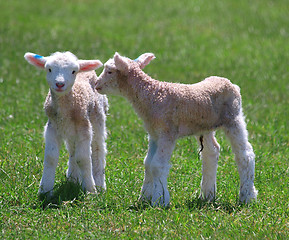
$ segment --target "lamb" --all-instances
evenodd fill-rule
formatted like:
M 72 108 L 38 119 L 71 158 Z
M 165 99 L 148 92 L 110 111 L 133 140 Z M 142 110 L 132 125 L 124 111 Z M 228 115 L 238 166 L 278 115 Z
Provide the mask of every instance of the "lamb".
M 58 163 L 60 147 L 63 140 L 65 141 L 69 154 L 68 169 L 66 174 L 69 181 L 81 183 L 83 190 L 93 193 L 97 190 L 106 189 L 105 177 L 106 133 L 106 129 L 105 122 L 108 109 L 108 102 L 105 95 L 100 95 L 95 89 L 97 76 L 94 70 L 103 65 L 99 60 L 78 60 L 76 56 L 70 52 L 57 52 L 47 57 L 27 52 L 24 57 L 31 64 L 39 68 L 47 70 L 47 81 L 50 87 L 44 106 L 48 121 L 44 129 L 45 145 L 44 167 L 39 189 L 39 196 L 43 195 L 52 196 L 56 169 Z
M 240 176 L 240 188 L 239 197 L 241 202 L 248 203 L 252 200 L 257 198 L 257 191 L 254 186 L 254 179 L 255 157 L 252 146 L 248 141 L 248 135 L 244 118 L 242 111 L 240 90 L 238 86 L 233 84 L 227 79 L 213 76 L 195 84 L 185 84 L 162 82 L 153 79 L 141 70 L 155 58 L 154 54 L 150 53 L 143 54 L 134 61 L 115 53 L 114 57 L 106 62 L 103 71 L 97 81 L 96 87 L 97 91 L 103 94 L 116 94 L 127 98 L 134 108 L 139 117 L 143 120 L 144 126 L 148 133 L 149 143 L 147 155 L 144 160 L 145 174 L 140 197 L 140 201 L 149 201 L 152 206 L 169 206 L 170 195 L 167 186 L 167 179 L 170 167 L 169 161 L 177 139 L 186 136 L 195 135 L 202 149 L 201 154 L 202 162 L 201 200 L 213 201 L 216 196 L 216 174 L 220 148 L 215 136 L 215 130 L 219 128 L 223 129 L 231 143 Z

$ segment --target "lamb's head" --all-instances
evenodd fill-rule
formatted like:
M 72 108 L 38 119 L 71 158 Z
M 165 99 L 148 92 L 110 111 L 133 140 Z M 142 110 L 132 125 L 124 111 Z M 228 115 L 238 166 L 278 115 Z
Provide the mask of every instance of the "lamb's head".
M 137 69 L 141 70 L 152 61 L 155 57 L 153 53 L 145 53 L 141 55 L 136 59 L 132 60 L 126 57 L 121 56 L 116 52 L 113 58 L 108 60 L 104 65 L 104 70 L 100 75 L 97 81 L 96 88 L 100 93 L 105 94 L 113 94 L 120 95 L 119 87 L 122 81 L 126 81 L 128 77 L 130 72 Z
M 78 60 L 76 56 L 70 52 L 57 52 L 47 57 L 44 57 L 37 54 L 31 53 L 26 53 L 24 56 L 27 61 L 31 64 L 39 68 L 46 70 L 47 74 L 47 81 L 50 87 L 51 91 L 58 95 L 64 95 L 70 91 L 74 83 L 76 76 L 78 72 L 95 70 L 103 64 L 98 60 Z

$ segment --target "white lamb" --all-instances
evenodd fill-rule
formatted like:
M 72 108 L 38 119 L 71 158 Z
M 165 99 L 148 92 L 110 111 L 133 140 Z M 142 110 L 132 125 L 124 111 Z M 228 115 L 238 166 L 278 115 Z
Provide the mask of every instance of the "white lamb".
M 184 136 L 196 135 L 202 148 L 201 156 L 203 160 L 201 190 L 200 198 L 211 201 L 215 199 L 216 193 L 216 174 L 220 148 L 215 138 L 214 130 L 222 127 L 231 142 L 237 164 L 240 177 L 240 201 L 247 203 L 258 197 L 254 185 L 255 156 L 251 145 L 248 141 L 246 126 L 242 111 L 240 89 L 225 78 L 215 77 L 210 77 L 199 83 L 189 85 L 185 84 L 162 82 L 153 79 L 141 70 L 156 57 L 151 53 L 145 53 L 134 61 L 115 53 L 114 58 L 107 61 L 104 69 L 97 81 L 96 88 L 101 94 L 117 94 L 125 97 L 131 102 L 136 112 L 142 119 L 149 136 L 149 149 L 144 161 L 145 167 L 145 175 L 141 193 L 140 200 L 149 200 L 153 206 L 167 206 L 169 202 L 169 193 L 167 187 L 167 178 L 170 167 L 169 161 L 177 139 Z
M 89 192 L 96 193 L 96 187 L 106 189 L 105 178 L 105 163 L 106 146 L 105 142 L 106 134 L 106 129 L 105 122 L 108 105 L 106 96 L 98 94 L 95 88 L 97 77 L 94 70 L 103 65 L 99 60 L 78 60 L 76 56 L 69 52 L 56 52 L 50 56 L 45 57 L 32 53 L 26 53 L 24 57 L 31 64 L 42 69 L 45 69 L 47 73 L 47 81 L 50 87 L 44 106 L 48 119 L 44 132 L 45 140 L 45 147 L 44 168 L 39 190 L 39 194 L 48 193 L 51 197 L 54 183 L 56 167 L 58 163 L 60 147 L 63 139 L 65 141 L 69 154 L 69 158 L 67 174 L 67 179 L 82 184 L 83 189 Z

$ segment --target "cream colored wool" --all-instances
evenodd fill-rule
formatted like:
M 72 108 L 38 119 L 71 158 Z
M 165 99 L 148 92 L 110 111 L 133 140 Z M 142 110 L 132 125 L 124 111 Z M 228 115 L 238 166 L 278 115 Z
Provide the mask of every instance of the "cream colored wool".
M 81 183 L 84 189 L 93 193 L 96 191 L 96 187 L 106 188 L 104 171 L 105 165 L 106 143 L 105 145 L 106 131 L 105 122 L 108 105 L 106 96 L 98 94 L 95 87 L 97 77 L 94 70 L 103 64 L 97 60 L 78 60 L 72 53 L 68 52 L 63 53 L 57 52 L 48 57 L 44 57 L 31 53 L 26 53 L 25 58 L 28 62 L 47 71 L 47 78 L 50 88 L 44 106 L 45 111 L 48 118 L 44 133 L 45 139 L 45 147 L 44 168 L 39 190 L 40 194 L 47 193 L 52 196 L 56 167 L 58 162 L 60 149 L 63 139 L 69 152 L 69 158 L 67 176 L 69 180 Z
M 147 155 L 144 161 L 145 167 L 145 176 L 140 199 L 150 201 L 152 205 L 168 206 L 169 202 L 169 193 L 167 187 L 167 178 L 170 166 L 169 161 L 177 139 L 185 136 L 194 135 L 203 140 L 203 150 L 201 154 L 203 161 L 203 173 L 201 187 L 201 199 L 214 200 L 216 193 L 216 172 L 220 148 L 214 136 L 214 130 L 221 127 L 230 139 L 237 163 L 240 176 L 240 201 L 249 202 L 258 196 L 254 186 L 254 152 L 248 140 L 246 126 L 242 111 L 240 90 L 238 86 L 233 84 L 227 79 L 219 77 L 210 77 L 196 84 L 185 84 L 162 82 L 153 79 L 141 70 L 154 58 L 154 54 L 148 53 L 142 55 L 134 61 L 117 54 L 105 64 L 105 69 L 99 77 L 96 87 L 100 93 L 115 94 L 123 96 L 131 103 L 137 113 L 142 119 L 149 136 L 149 147 Z

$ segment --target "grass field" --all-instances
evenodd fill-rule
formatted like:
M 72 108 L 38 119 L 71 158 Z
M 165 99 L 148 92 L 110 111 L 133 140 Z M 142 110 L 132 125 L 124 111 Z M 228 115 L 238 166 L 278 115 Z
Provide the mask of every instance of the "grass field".
M 289 25 L 288 18 L 289 6 L 287 0 L 223 1 L 196 0 L 178 1 L 170 0 L 126 1 L 108 0 L 104 1 L 82 0 L 15 1 L 0 2 L 0 239 L 206 239 L 288 239 L 289 233 L 289 139 L 288 135 L 289 103 L 288 97 L 289 87 Z M 63 147 L 56 175 L 56 198 L 54 202 L 44 204 L 36 197 L 41 176 L 44 152 L 43 127 L 47 119 L 43 110 L 43 104 L 48 88 L 44 73 L 35 69 L 24 60 L 23 56 L 26 51 L 47 55 L 58 50 L 70 50 L 82 59 L 100 59 L 103 63 L 117 51 L 133 59 L 145 52 L 154 52 L 157 58 L 144 70 L 153 77 L 161 80 L 188 83 L 195 83 L 210 75 L 224 76 L 241 87 L 244 111 L 247 117 L 248 131 L 256 156 L 256 168 L 255 185 L 259 191 L 258 202 L 247 205 L 238 205 L 239 179 L 231 148 L 221 132 L 216 133 L 221 149 L 217 179 L 218 192 L 215 203 L 203 203 L 198 201 L 201 177 L 201 162 L 198 158 L 197 143 L 192 137 L 179 140 L 171 160 L 172 166 L 168 181 L 172 204 L 168 209 L 141 207 L 137 204 L 144 173 L 143 161 L 147 147 L 147 137 L 141 122 L 125 99 L 109 95 L 110 111 L 107 121 L 108 131 L 107 144 L 108 148 L 106 173 L 107 181 L 107 191 L 99 195 L 84 195 L 65 181 L 68 155 Z

